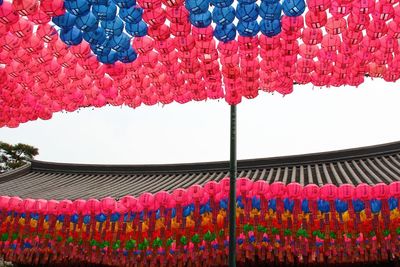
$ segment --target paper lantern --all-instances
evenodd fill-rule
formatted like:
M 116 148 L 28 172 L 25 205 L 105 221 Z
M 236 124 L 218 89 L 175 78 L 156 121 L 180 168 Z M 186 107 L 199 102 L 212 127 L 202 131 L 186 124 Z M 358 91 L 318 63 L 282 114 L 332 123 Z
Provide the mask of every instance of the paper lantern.
M 64 1 L 62 0 L 44 0 L 40 1 L 40 9 L 50 16 L 59 16 L 64 14 L 65 12 L 64 5 Z
M 356 15 L 350 14 L 348 17 L 348 29 L 354 31 L 361 31 L 367 28 L 370 23 L 370 17 L 367 15 Z
M 115 19 L 117 10 L 116 6 L 110 2 L 106 5 L 93 5 L 92 8 L 92 12 L 95 17 L 99 20 L 106 21 L 110 21 Z M 121 8 L 119 12 L 119 14 L 121 14 L 121 10 L 127 10 Z
M 120 52 L 117 53 L 118 59 L 120 61 L 124 63 L 130 63 L 136 60 L 137 56 L 136 52 L 134 51 L 132 47 L 131 46 L 128 50 Z
M 85 15 L 77 17 L 75 23 L 76 27 L 81 30 L 85 32 L 92 32 L 96 30 L 98 26 L 98 22 L 97 18 L 93 15 L 94 14 L 90 12 Z
M 220 8 L 228 7 L 232 5 L 233 1 L 234 0 L 211 0 L 210 4 L 211 3 L 214 6 Z
M 48 43 L 54 42 L 58 40 L 58 34 L 55 28 L 51 26 L 48 24 L 42 24 L 44 25 L 39 25 L 38 29 L 37 27 L 36 35 L 45 42 Z
M 0 48 L 1 46 L 4 50 L 9 52 L 15 49 L 20 46 L 22 40 L 13 35 L 9 33 L 8 34 L 0 39 Z M 38 40 L 37 37 L 36 40 Z
M 394 16 L 394 9 L 392 4 L 378 1 L 380 2 L 378 2 L 376 3 L 374 12 L 372 12 L 372 14 L 373 20 L 378 21 L 387 21 L 393 18 Z
M 351 45 L 356 45 L 360 43 L 363 39 L 363 35 L 361 31 L 357 32 L 349 31 L 351 30 L 346 30 L 342 35 L 343 42 L 348 44 Z
M 159 27 L 150 27 L 148 30 L 148 35 L 154 39 L 160 41 L 168 39 L 170 36 L 170 28 L 166 25 L 164 24 Z
M 369 25 L 367 28 L 367 35 L 372 39 L 376 39 L 380 38 L 385 35 L 388 31 L 388 29 L 387 25 L 385 21 L 378 20 L 373 20 Z
M 101 27 L 104 29 L 106 36 L 110 37 L 114 35 L 121 35 L 121 32 L 122 34 L 124 28 L 124 24 L 120 18 L 116 17 L 115 20 L 107 21 L 101 21 Z M 131 25 L 135 25 L 133 24 L 128 24 Z
M 185 6 L 190 13 L 198 14 L 203 13 L 204 13 L 208 10 L 210 2 L 210 0 L 186 0 L 185 2 Z
M 371 0 L 363 0 L 359 1 L 353 1 L 352 4 L 352 14 L 357 15 L 366 15 L 374 12 L 375 8 L 375 1 Z
M 189 19 L 192 25 L 199 28 L 204 28 L 208 27 L 211 23 L 212 19 L 211 13 L 212 12 L 208 11 L 207 12 L 199 14 L 193 14 L 195 13 L 190 14 Z
M 345 30 L 346 26 L 346 20 L 343 18 L 336 18 L 332 17 L 327 20 L 325 27 L 325 28 L 328 33 L 333 35 L 342 33 Z
M 150 26 L 157 27 L 163 25 L 166 19 L 166 14 L 164 10 L 160 7 L 161 8 L 151 9 L 146 9 L 143 14 L 143 20 Z
M 262 1 L 260 6 L 259 13 L 261 18 L 271 20 L 280 19 L 282 10 L 282 6 L 279 2 L 277 3 L 267 3 L 266 1 Z
M 29 20 L 35 23 L 36 24 L 44 24 L 48 23 L 51 19 L 43 10 L 39 9 L 36 13 L 29 15 L 28 16 Z
M 127 34 L 122 33 L 121 35 L 117 36 L 115 36 L 115 35 L 110 38 L 107 43 L 109 47 L 110 47 L 116 51 L 118 52 L 122 52 L 128 50 L 130 46 L 130 39 Z
M 342 18 L 348 15 L 351 11 L 352 6 L 351 3 L 345 3 L 336 1 L 332 1 L 329 11 L 334 18 Z
M 134 24 L 140 22 L 142 18 L 143 13 L 143 9 L 137 6 L 133 6 L 129 8 L 120 8 L 119 13 L 120 18 L 126 22 L 128 23 L 132 23 Z
M 111 49 L 111 48 L 106 46 L 106 41 L 102 43 L 92 44 L 90 46 L 93 53 L 98 56 L 108 55 L 110 53 Z
M 296 17 L 299 16 L 304 13 L 306 5 L 304 0 L 284 0 L 282 4 L 282 9 L 286 16 L 292 17 Z
M 282 27 L 283 30 L 287 32 L 298 32 L 304 25 L 304 20 L 302 16 L 295 17 L 283 16 L 281 21 Z
M 217 24 L 214 31 L 214 36 L 220 41 L 224 42 L 228 42 L 234 40 L 236 36 L 236 27 L 231 23 L 232 24 L 222 25 Z
M 303 31 L 302 35 L 302 39 L 305 45 L 315 45 L 321 42 L 323 37 L 322 30 L 320 29 L 305 28 Z
M 6 25 L 10 25 L 18 21 L 19 19 L 19 17 L 17 13 L 13 8 L 10 2 L 4 2 L 0 7 L 0 22 Z
M 128 33 L 133 36 L 138 37 L 142 37 L 146 35 L 147 35 L 147 24 L 145 23 L 141 20 L 140 22 L 134 24 L 132 23 L 126 23 L 125 28 Z
M 259 10 L 259 8 L 257 4 L 256 3 L 248 4 L 243 4 L 239 3 L 236 8 L 236 17 L 240 20 L 238 21 L 247 22 L 251 22 L 256 20 L 258 16 Z
M 84 0 L 66 0 L 64 3 L 66 10 L 72 14 L 76 16 L 82 16 L 87 14 L 90 10 L 90 4 L 88 1 Z
M 189 13 L 187 9 L 183 6 L 178 6 L 180 7 L 172 7 L 174 8 L 167 7 L 166 10 L 166 15 L 168 19 L 171 23 L 183 23 L 188 22 L 188 17 Z
M 260 24 L 260 29 L 262 33 L 266 36 L 271 37 L 275 36 L 281 32 L 281 21 L 279 20 L 267 20 L 263 19 Z
M 17 36 L 18 38 L 22 38 L 24 39 L 28 38 L 32 35 L 33 25 L 31 22 L 25 19 L 20 19 L 20 20 L 10 26 L 10 32 Z
M 326 11 L 313 12 L 309 11 L 306 14 L 305 19 L 306 25 L 312 28 L 320 28 L 325 26 L 327 22 L 327 16 Z
M 60 27 L 60 28 L 65 29 L 65 30 L 70 29 L 75 25 L 76 18 L 77 17 L 69 13 L 65 13 L 65 14 L 55 17 L 52 18 L 53 23 Z
M 83 33 L 83 39 L 89 43 L 94 45 L 97 44 L 101 44 L 106 40 L 106 36 L 104 31 L 102 28 L 98 28 L 94 31 L 86 32 Z
M 236 15 L 235 13 L 235 9 L 232 6 L 221 8 L 215 6 L 212 12 L 212 18 L 213 22 L 222 25 L 226 25 L 232 23 L 234 20 Z
M 134 0 L 113 0 L 114 3 L 120 8 L 129 8 L 135 5 L 136 3 L 136 1 Z
M 22 16 L 26 16 L 34 14 L 38 11 L 39 2 L 35 0 L 14 0 L 12 4 L 13 7 L 15 11 L 16 11 Z
M 391 21 L 389 24 L 388 35 L 392 37 L 392 38 L 399 39 L 400 37 L 400 25 L 395 21 Z
M 307 5 L 308 9 L 312 12 L 321 12 L 326 10 L 330 7 L 331 3 L 331 1 L 327 0 L 307 0 Z
M 73 27 L 69 29 L 62 29 L 60 33 L 60 37 L 63 42 L 68 45 L 76 45 L 80 43 L 81 43 L 82 39 L 83 39 L 81 31 L 75 27 Z
M 339 49 L 341 41 L 339 36 L 337 35 L 333 35 L 327 34 L 329 35 L 324 35 L 321 45 L 322 48 L 327 50 L 328 51 L 334 51 Z
M 240 35 L 242 36 L 251 37 L 256 36 L 259 31 L 260 31 L 260 27 L 257 21 L 253 21 L 249 22 L 239 21 L 237 29 Z

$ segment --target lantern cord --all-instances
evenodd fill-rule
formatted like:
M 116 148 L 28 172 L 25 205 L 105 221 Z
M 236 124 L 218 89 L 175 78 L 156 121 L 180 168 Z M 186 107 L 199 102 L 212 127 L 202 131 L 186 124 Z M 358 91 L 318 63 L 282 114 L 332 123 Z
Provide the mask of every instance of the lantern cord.
M 236 115 L 236 105 L 231 105 L 230 120 L 231 120 L 230 127 L 230 183 L 229 206 L 229 267 L 236 267 L 236 233 L 235 235 L 236 229 L 236 186 L 237 164 L 236 141 L 237 135 L 236 137 L 237 132 L 236 125 L 237 120 Z

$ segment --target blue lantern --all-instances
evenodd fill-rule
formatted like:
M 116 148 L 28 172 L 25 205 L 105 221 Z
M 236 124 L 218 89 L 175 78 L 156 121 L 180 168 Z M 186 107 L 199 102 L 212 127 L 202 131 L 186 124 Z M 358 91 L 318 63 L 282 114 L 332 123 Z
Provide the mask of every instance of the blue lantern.
M 204 13 L 209 10 L 207 9 L 209 8 L 210 0 L 186 0 L 185 3 L 186 8 L 192 13 L 197 14 Z
M 126 31 L 131 35 L 137 37 L 142 37 L 146 35 L 147 35 L 147 24 L 142 20 L 138 23 L 134 24 L 130 23 L 126 23 Z
M 94 31 L 98 28 L 98 21 L 94 15 L 90 12 L 83 16 L 77 17 L 76 22 L 75 20 L 76 27 L 85 32 L 89 32 Z
M 304 13 L 306 5 L 304 0 L 284 0 L 282 6 L 284 14 L 290 17 L 294 17 L 299 16 Z
M 260 27 L 257 21 L 246 22 L 244 21 L 239 21 L 237 29 L 239 33 L 241 36 L 250 37 L 257 35 L 260 30 Z
M 61 39 L 65 44 L 70 45 L 77 45 L 81 43 L 83 38 L 82 36 L 82 32 L 78 29 L 75 27 L 73 27 L 70 29 L 64 30 L 66 29 L 61 29 L 60 36 Z
M 397 199 L 393 197 L 391 197 L 391 199 L 390 197 L 388 201 L 389 205 L 389 209 L 392 210 L 396 209 L 398 205 L 398 199 Z
M 302 211 L 305 213 L 310 213 L 309 204 L 308 200 L 306 199 L 304 199 L 301 204 Z
M 262 33 L 266 36 L 271 37 L 275 36 L 281 32 L 281 21 L 279 20 L 262 20 L 260 24 L 260 29 Z
M 136 5 L 136 1 L 134 0 L 113 0 L 113 1 L 118 7 L 123 8 L 129 8 Z
M 285 198 L 284 201 L 284 209 L 287 211 L 292 212 L 294 207 L 294 200 L 287 198 Z
M 118 52 L 122 52 L 128 50 L 130 46 L 130 38 L 127 34 L 123 33 L 121 35 L 115 36 L 115 35 L 109 39 L 107 46 L 112 48 L 113 49 Z
M 235 25 L 231 23 L 232 24 L 224 25 L 217 24 L 214 31 L 214 36 L 220 41 L 224 42 L 228 42 L 234 40 L 236 36 L 236 29 Z
M 241 21 L 247 22 L 254 21 L 257 19 L 259 11 L 259 8 L 257 4 L 253 3 L 251 4 L 238 4 L 236 11 L 236 14 L 237 18 Z
M 239 0 L 239 2 L 238 0 L 239 4 L 249 4 L 254 3 L 258 0 Z
M 101 223 L 105 222 L 107 218 L 107 216 L 105 214 L 101 213 L 97 215 L 96 216 L 96 220 Z
M 107 42 L 105 42 L 103 43 L 92 44 L 90 45 L 92 52 L 98 56 L 108 55 L 110 52 L 111 50 L 112 49 L 106 46 Z
M 338 213 L 343 213 L 347 211 L 348 210 L 348 206 L 347 202 L 337 199 L 335 201 L 335 208 Z
M 233 1 L 234 0 L 211 0 L 211 4 L 216 7 L 221 8 L 228 7 L 232 5 Z
M 226 25 L 232 23 L 234 20 L 236 15 L 235 14 L 235 9 L 231 6 L 222 8 L 216 7 L 213 9 L 212 16 L 214 23 L 222 25 Z
M 103 43 L 106 39 L 105 33 L 103 29 L 102 28 L 98 28 L 94 31 L 89 32 L 85 32 L 83 33 L 83 37 L 88 43 L 92 44 Z
M 267 4 L 269 3 L 263 2 L 262 2 L 260 6 L 259 15 L 264 19 L 274 20 L 275 19 L 280 19 L 282 10 L 282 6 L 279 2 L 277 3 Z
M 101 22 L 101 26 L 104 28 L 106 36 L 120 35 L 123 31 L 124 25 L 121 19 L 117 17 L 116 16 L 115 20 L 109 21 L 103 21 Z
M 352 201 L 353 207 L 355 212 L 360 212 L 365 209 L 365 205 L 364 202 L 358 199 L 356 199 Z
M 76 16 L 81 16 L 87 14 L 90 10 L 90 3 L 85 0 L 65 0 L 64 3 L 65 8 L 71 13 Z
M 118 60 L 124 63 L 130 63 L 136 60 L 137 56 L 137 54 L 132 47 L 129 47 L 129 49 L 125 51 L 117 53 L 118 57 Z
M 322 212 L 322 213 L 326 213 L 330 211 L 330 203 L 327 201 L 320 199 L 317 202 L 318 210 Z
M 73 15 L 73 14 L 66 12 L 66 13 L 60 16 L 53 17 L 52 19 L 53 23 L 63 29 L 68 29 L 72 28 L 75 24 L 76 16 Z
M 134 23 L 132 24 L 138 23 L 141 21 L 143 13 L 143 9 L 137 6 L 132 6 L 134 7 L 126 8 L 121 8 L 119 11 L 119 15 L 121 19 L 128 23 Z
M 114 20 L 116 16 L 117 8 L 116 6 L 111 3 L 109 4 L 111 5 L 93 5 L 92 7 L 92 11 L 94 15 L 95 15 L 97 19 L 105 21 L 112 20 Z
M 209 11 L 204 12 L 206 13 L 197 14 L 191 13 L 189 17 L 189 19 L 192 25 L 199 28 L 204 28 L 210 25 L 212 20 L 211 12 Z
M 110 0 L 89 0 L 89 2 L 93 5 L 108 5 L 109 1 Z
M 372 213 L 376 214 L 380 212 L 381 210 L 382 205 L 382 201 L 381 200 L 373 199 L 370 201 L 371 209 Z

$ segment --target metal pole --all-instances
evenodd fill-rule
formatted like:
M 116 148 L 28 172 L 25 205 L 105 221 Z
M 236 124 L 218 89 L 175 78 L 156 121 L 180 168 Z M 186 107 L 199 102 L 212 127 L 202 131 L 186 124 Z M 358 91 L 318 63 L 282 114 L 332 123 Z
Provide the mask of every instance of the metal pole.
M 230 183 L 229 206 L 229 267 L 236 267 L 236 206 L 236 182 L 237 168 L 236 145 L 236 105 L 231 105 L 230 120 L 231 118 L 230 127 Z

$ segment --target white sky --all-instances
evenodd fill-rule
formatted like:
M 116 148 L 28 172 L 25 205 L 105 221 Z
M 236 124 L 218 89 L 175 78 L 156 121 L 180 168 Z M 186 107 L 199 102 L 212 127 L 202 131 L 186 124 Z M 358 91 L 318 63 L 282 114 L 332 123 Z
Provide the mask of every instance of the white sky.
M 12 143 L 22 142 L 38 147 L 40 154 L 37 159 L 46 161 L 92 163 L 172 163 L 223 160 L 229 160 L 229 107 L 224 100 L 150 107 L 142 106 L 135 110 L 127 107 L 108 107 L 100 109 L 86 109 L 73 113 L 56 113 L 50 121 L 39 120 L 20 125 L 17 129 L 0 128 L 0 140 Z M 372 81 L 368 78 L 365 84 L 357 88 L 348 87 L 320 89 L 310 86 L 296 86 L 293 94 L 284 97 L 260 92 L 260 96 L 253 100 L 244 100 L 238 107 L 238 159 L 288 155 L 342 149 L 376 144 L 400 140 L 400 104 L 400 88 L 395 84 L 376 79 Z

